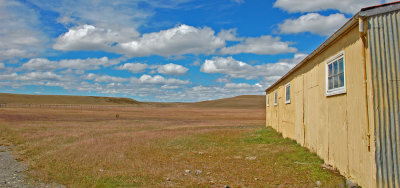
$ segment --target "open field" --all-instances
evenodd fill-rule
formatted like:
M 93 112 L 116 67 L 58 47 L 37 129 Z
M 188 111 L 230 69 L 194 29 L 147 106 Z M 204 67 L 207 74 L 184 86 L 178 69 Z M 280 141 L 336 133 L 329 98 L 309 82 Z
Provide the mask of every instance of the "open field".
M 54 182 L 72 187 L 131 187 L 135 186 L 146 187 L 180 187 L 184 186 L 219 187 L 226 185 L 233 187 L 313 187 L 318 180 L 325 186 L 336 186 L 343 183 L 343 179 L 340 175 L 321 168 L 322 161 L 315 155 L 291 141 L 283 138 L 272 129 L 264 128 L 265 117 L 263 108 L 238 109 L 234 108 L 195 108 L 188 106 L 175 106 L 165 107 L 132 107 L 109 110 L 93 109 L 77 109 L 7 108 L 0 109 L 0 144 L 16 145 L 15 153 L 19 160 L 26 162 L 31 167 L 27 174 L 34 180 L 45 182 Z
M 141 102 L 128 98 L 103 97 L 91 96 L 77 96 L 55 95 L 32 95 L 20 94 L 0 93 L 0 104 L 7 104 L 10 106 L 17 106 L 19 105 L 26 106 L 30 104 L 34 106 L 43 105 L 58 105 L 62 106 L 67 105 L 74 105 L 72 106 L 80 105 L 89 106 L 87 105 L 96 106 L 113 106 L 117 105 L 122 106 L 130 106 L 163 107 L 185 107 L 208 108 L 243 108 L 247 109 L 250 108 L 254 109 L 255 108 L 264 109 L 265 105 L 265 96 L 261 95 L 245 95 L 229 98 L 214 100 L 190 103 L 173 103 L 151 102 Z

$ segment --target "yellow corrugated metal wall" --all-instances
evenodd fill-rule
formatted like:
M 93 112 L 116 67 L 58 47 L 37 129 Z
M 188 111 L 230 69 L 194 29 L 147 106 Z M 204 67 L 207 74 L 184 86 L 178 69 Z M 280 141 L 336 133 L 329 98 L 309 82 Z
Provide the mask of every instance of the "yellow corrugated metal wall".
M 366 110 L 363 67 L 365 62 L 362 59 L 362 42 L 360 39 L 357 24 L 350 31 L 339 38 L 330 46 L 320 53 L 315 56 L 280 83 L 268 91 L 267 95 L 270 95 L 270 104 L 266 111 L 267 115 L 267 126 L 270 126 L 281 132 L 284 137 L 288 137 L 294 139 L 300 144 L 308 148 L 313 152 L 317 153 L 326 163 L 331 165 L 339 170 L 343 175 L 364 187 L 375 187 L 376 177 L 374 146 L 368 152 L 368 132 Z M 326 96 L 325 76 L 326 61 L 340 52 L 344 51 L 346 75 L 346 93 L 332 96 Z M 290 104 L 285 104 L 285 84 L 290 83 L 292 88 Z M 279 97 L 277 106 L 273 105 L 273 97 L 276 90 Z

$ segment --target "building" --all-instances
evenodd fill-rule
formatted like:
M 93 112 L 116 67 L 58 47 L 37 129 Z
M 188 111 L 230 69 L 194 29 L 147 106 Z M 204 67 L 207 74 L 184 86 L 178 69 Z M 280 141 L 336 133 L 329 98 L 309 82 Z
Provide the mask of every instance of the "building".
M 328 164 L 337 169 L 343 176 L 364 187 L 400 187 L 400 83 L 400 20 L 399 16 L 400 1 L 386 4 L 364 8 L 359 12 L 315 50 L 280 79 L 266 90 L 266 126 L 270 126 L 286 137 L 293 139 L 319 156 Z

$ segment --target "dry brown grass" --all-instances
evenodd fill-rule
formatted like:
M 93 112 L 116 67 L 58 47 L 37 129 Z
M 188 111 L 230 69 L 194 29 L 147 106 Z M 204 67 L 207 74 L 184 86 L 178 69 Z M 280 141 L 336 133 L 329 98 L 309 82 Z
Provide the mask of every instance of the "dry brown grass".
M 79 96 L 57 95 L 36 95 L 18 94 L 4 93 L 0 93 L 0 103 L 19 104 L 72 104 L 77 105 L 75 104 L 82 105 L 136 105 L 141 102 L 128 98 L 104 97 L 90 96 Z
M 48 182 L 55 182 L 72 187 L 131 187 L 135 186 L 146 187 L 220 187 L 224 185 L 230 185 L 234 187 L 307 187 L 314 186 L 317 180 L 328 186 L 334 186 L 343 181 L 342 177 L 334 173 L 324 170 L 320 166 L 322 161 L 290 140 L 281 138 L 274 130 L 264 128 L 264 109 L 218 109 L 179 107 L 133 107 L 110 110 L 43 109 L 0 109 L 0 143 L 16 145 L 16 154 L 31 167 L 29 174 L 33 179 Z M 295 162 L 310 163 L 304 166 Z M 202 174 L 196 174 L 195 170 L 201 170 Z M 186 169 L 192 171 L 186 174 Z

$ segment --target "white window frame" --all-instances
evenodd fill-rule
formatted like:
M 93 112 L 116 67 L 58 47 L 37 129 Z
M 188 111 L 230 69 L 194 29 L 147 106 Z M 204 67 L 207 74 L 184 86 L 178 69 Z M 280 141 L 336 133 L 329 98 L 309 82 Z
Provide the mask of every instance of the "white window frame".
M 277 92 L 278 91 L 275 91 L 274 94 L 274 106 L 277 106 L 277 102 L 278 100 L 277 97 L 278 99 Z
M 290 90 L 291 86 L 289 82 L 288 84 L 285 85 L 285 104 L 290 104 L 291 100 L 290 97 L 291 99 L 291 91 L 290 93 L 291 88 Z M 289 87 L 289 99 L 287 99 L 287 87 Z
M 340 52 L 326 61 L 326 72 L 325 76 L 326 82 L 326 96 L 331 96 L 346 93 L 346 73 L 345 64 L 346 66 L 344 51 L 342 51 Z M 343 58 L 343 68 L 344 78 L 343 82 L 344 82 L 342 87 L 335 88 L 331 89 L 329 89 L 329 79 L 328 81 L 329 75 L 329 65 L 336 61 L 337 61 L 341 58 Z
M 267 100 L 266 98 L 267 102 L 266 100 L 266 106 L 269 107 L 269 95 L 267 95 Z

